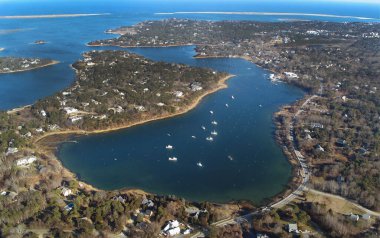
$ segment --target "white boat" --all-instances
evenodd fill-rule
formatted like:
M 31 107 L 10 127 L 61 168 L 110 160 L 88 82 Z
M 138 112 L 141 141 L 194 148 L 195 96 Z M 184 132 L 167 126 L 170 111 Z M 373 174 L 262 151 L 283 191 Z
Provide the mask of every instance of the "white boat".
M 198 162 L 197 165 L 199 167 L 203 167 L 203 164 L 200 162 Z
M 215 113 L 211 110 L 210 109 L 210 114 L 214 114 Z
M 190 136 L 194 139 L 196 139 L 196 136 Z
M 215 120 L 211 122 L 213 125 L 217 125 L 218 124 Z
M 260 109 L 262 106 L 260 103 L 259 105 Z
M 173 146 L 171 145 L 167 145 L 165 148 L 169 150 L 173 149 Z
M 201 126 L 202 129 L 205 130 L 206 130 L 205 126 Z
M 233 158 L 230 154 L 228 157 L 232 162 Z
M 207 137 L 206 140 L 211 141 L 213 141 L 213 138 L 211 137 Z
M 227 107 L 229 107 L 229 105 L 227 104 L 224 105 Z
M 231 98 L 234 99 L 236 98 L 232 95 Z
M 169 157 L 168 160 L 171 161 L 177 161 L 177 157 Z
M 211 132 L 211 135 L 215 135 L 214 136 L 218 135 L 218 134 L 215 130 Z

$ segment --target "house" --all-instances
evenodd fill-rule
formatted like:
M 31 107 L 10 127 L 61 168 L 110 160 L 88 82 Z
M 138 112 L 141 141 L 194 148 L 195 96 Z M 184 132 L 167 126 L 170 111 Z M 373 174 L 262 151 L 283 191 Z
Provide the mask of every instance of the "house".
M 41 110 L 40 112 L 41 116 L 46 117 L 47 115 L 46 111 L 45 110 Z
M 6 155 L 13 154 L 18 152 L 18 148 L 16 147 L 8 147 L 6 153 Z
M 294 79 L 298 78 L 298 75 L 292 72 L 284 72 L 285 76 L 290 79 Z
M 28 156 L 30 157 L 25 157 L 16 161 L 16 165 L 19 166 L 28 166 L 37 160 L 37 158 L 33 156 Z
M 336 143 L 338 146 L 342 147 L 346 147 L 347 145 L 347 144 L 346 140 L 342 139 L 338 139 Z
M 61 194 L 66 197 L 72 194 L 72 190 L 68 188 L 64 187 L 61 189 Z
M 64 207 L 64 210 L 69 211 L 70 211 L 74 208 L 74 204 L 72 203 L 70 203 Z
M 178 227 L 171 229 L 167 231 L 167 235 L 172 236 L 174 236 L 180 234 L 180 228 Z
M 153 214 L 153 211 L 148 209 L 148 211 L 147 209 L 144 213 L 144 216 L 148 218 L 152 216 L 153 216 L 154 212 Z
M 163 231 L 163 233 L 169 236 L 174 236 L 180 234 L 180 229 L 179 225 L 180 225 L 178 221 L 176 220 L 170 220 L 164 228 Z
M 183 97 L 184 93 L 183 95 L 183 92 L 179 91 L 175 91 L 174 94 L 177 98 L 179 98 Z
M 318 144 L 317 147 L 317 151 L 325 152 L 323 151 L 325 151 L 323 147 L 322 146 Z
M 190 234 L 192 231 L 192 229 L 191 228 L 188 228 L 182 232 L 184 233 L 182 234 L 186 235 Z
M 153 207 L 154 205 L 153 201 L 146 198 L 143 199 L 141 204 L 144 205 L 146 205 L 148 207 Z
M 190 87 L 192 91 L 199 91 L 203 89 L 201 86 L 201 83 L 197 82 L 192 82 L 194 83 L 191 83 Z
M 324 125 L 319 123 L 310 123 L 310 125 L 313 129 L 316 128 L 323 129 L 324 127 Z
M 112 200 L 122 202 L 120 203 L 125 203 L 126 201 L 126 199 L 119 195 L 120 196 L 116 196 L 112 198 Z
M 351 212 L 350 217 L 350 219 L 354 221 L 358 221 L 360 217 L 358 216 L 360 215 L 352 214 Z
M 35 131 L 39 133 L 40 133 L 44 132 L 43 128 L 36 128 Z
M 288 231 L 289 233 L 294 232 L 298 233 L 298 228 L 297 224 L 288 224 Z
M 371 217 L 370 214 L 363 214 L 362 217 L 363 219 L 368 221 L 368 219 L 369 221 Z
M 78 112 L 78 109 L 76 109 L 72 107 L 64 107 L 63 109 L 66 113 L 67 114 L 72 114 Z
M 69 120 L 72 124 L 73 123 L 77 122 L 83 119 L 83 117 L 79 116 L 73 116 L 69 118 Z

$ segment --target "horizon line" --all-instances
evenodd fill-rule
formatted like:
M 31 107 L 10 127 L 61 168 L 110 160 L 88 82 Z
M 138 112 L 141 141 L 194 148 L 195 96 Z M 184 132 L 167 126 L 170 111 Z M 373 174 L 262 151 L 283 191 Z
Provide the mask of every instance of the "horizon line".
M 289 16 L 312 16 L 323 17 L 344 18 L 353 18 L 363 20 L 380 20 L 380 18 L 365 17 L 357 16 L 352 16 L 338 15 L 328 14 L 308 13 L 302 13 L 282 12 L 228 12 L 208 11 L 210 12 L 204 11 L 196 11 L 190 12 L 192 11 L 188 12 L 159 12 L 154 14 L 159 15 L 164 15 L 185 14 L 211 14 L 232 15 L 268 15 Z

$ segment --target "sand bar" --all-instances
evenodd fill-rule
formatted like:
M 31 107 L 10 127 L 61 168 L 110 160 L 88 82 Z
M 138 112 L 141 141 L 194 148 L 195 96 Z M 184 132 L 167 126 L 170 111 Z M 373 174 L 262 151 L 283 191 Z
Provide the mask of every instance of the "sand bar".
M 39 15 L 27 15 L 9 16 L 0 16 L 0 19 L 23 19 L 40 18 L 59 18 L 72 17 L 76 17 L 95 16 L 108 15 L 111 13 L 100 13 L 98 14 L 57 14 Z

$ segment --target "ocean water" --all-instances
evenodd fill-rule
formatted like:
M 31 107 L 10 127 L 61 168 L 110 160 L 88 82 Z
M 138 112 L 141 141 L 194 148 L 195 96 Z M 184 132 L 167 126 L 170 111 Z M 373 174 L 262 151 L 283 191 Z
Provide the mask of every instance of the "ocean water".
M 151 192 L 163 194 L 174 194 L 195 200 L 225 201 L 243 199 L 247 199 L 258 202 L 281 191 L 289 179 L 291 168 L 274 139 L 273 113 L 282 105 L 290 103 L 302 97 L 303 91 L 285 84 L 273 84 L 267 80 L 268 72 L 242 59 L 193 59 L 193 47 L 175 47 L 173 48 L 146 48 L 129 50 L 153 59 L 171 62 L 177 62 L 224 71 L 237 75 L 228 82 L 229 87 L 205 98 L 198 107 L 186 114 L 173 118 L 154 122 L 120 131 L 78 138 L 78 144 L 68 143 L 62 145 L 58 153 L 59 159 L 83 180 L 97 187 L 105 189 L 127 188 L 140 188 Z M 152 0 L 138 1 L 68 1 L 19 1 L 0 1 L 0 15 L 72 14 L 77 13 L 110 13 L 106 15 L 86 17 L 36 19 L 0 19 L 0 48 L 6 48 L 0 52 L 0 56 L 37 57 L 50 58 L 61 62 L 56 65 L 20 73 L 0 75 L 0 111 L 30 104 L 67 87 L 75 80 L 75 74 L 69 65 L 81 58 L 82 53 L 96 48 L 86 47 L 86 43 L 93 40 L 115 37 L 104 33 L 105 30 L 125 25 L 132 25 L 145 20 L 154 20 L 172 17 L 211 20 L 239 20 L 280 21 L 286 19 L 319 20 L 328 21 L 372 21 L 377 22 L 380 14 L 379 4 L 355 3 L 350 4 L 338 3 L 323 3 L 296 1 L 235 1 L 231 2 L 211 0 L 157 1 Z M 229 11 L 286 12 L 357 16 L 377 19 L 362 19 L 347 17 L 289 16 L 269 15 L 265 16 L 249 15 L 182 14 L 162 15 L 154 14 L 160 12 L 172 13 L 183 11 Z M 209 142 L 205 140 L 212 128 L 219 132 L 214 142 Z M 164 149 L 166 144 L 172 144 L 175 148 L 171 153 Z M 48 44 L 40 45 L 31 44 L 37 40 L 46 40 Z M 177 162 L 166 161 L 169 156 L 179 157 Z M 210 123 L 213 119 L 219 122 L 215 129 Z M 204 168 L 196 167 L 197 162 L 203 162 Z M 213 116 L 209 113 L 210 109 L 215 112 Z M 208 129 L 203 132 L 201 125 Z M 231 95 L 235 95 L 235 100 L 231 100 Z M 192 135 L 198 138 L 193 140 Z

